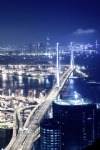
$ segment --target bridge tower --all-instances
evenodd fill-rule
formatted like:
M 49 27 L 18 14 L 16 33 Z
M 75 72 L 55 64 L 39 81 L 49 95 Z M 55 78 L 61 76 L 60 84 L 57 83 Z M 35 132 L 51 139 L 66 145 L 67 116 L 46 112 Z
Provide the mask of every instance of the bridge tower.
M 74 65 L 74 61 L 73 48 L 73 44 L 72 46 L 73 42 L 72 41 L 70 47 L 71 52 L 70 61 L 71 69 L 72 69 Z
M 56 74 L 57 78 L 57 87 L 59 87 L 59 54 L 58 47 L 59 43 L 57 43 L 57 64 L 56 65 L 57 69 L 56 67 L 57 71 L 57 76 Z

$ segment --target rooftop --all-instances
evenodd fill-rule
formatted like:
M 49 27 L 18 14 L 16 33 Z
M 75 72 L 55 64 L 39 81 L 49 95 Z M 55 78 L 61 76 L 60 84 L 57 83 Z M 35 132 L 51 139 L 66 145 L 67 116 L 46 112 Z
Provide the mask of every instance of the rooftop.
M 78 99 L 74 99 L 74 97 L 70 97 L 67 99 L 62 100 L 64 99 L 58 99 L 54 100 L 54 104 L 55 103 L 59 105 L 84 105 L 91 104 L 91 101 L 89 99 L 83 98 Z

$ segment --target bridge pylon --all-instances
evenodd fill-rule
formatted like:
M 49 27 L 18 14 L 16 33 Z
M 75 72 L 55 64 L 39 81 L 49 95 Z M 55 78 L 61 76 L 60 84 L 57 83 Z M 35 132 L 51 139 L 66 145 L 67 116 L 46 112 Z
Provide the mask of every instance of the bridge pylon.
M 71 70 L 74 66 L 74 59 L 73 48 L 73 44 L 72 46 L 73 42 L 71 42 L 70 48 L 71 52 L 70 59 Z
M 58 88 L 60 84 L 59 81 L 59 52 L 58 47 L 59 43 L 57 43 L 57 59 L 56 63 L 58 64 L 56 64 L 57 74 L 56 73 L 57 80 L 57 86 Z

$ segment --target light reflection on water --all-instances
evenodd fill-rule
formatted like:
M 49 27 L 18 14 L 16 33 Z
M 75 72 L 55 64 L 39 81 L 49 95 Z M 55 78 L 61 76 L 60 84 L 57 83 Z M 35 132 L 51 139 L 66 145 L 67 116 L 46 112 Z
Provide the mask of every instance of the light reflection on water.
M 13 95 L 26 96 L 26 98 L 29 94 L 30 90 L 35 90 L 35 95 L 38 99 L 39 95 L 39 93 L 45 90 L 46 90 L 47 93 L 52 86 L 53 80 L 54 79 L 48 76 L 39 78 L 37 77 L 31 77 L 24 75 L 26 76 L 16 75 L 18 74 L 13 75 L 7 74 L 2 74 L 0 77 L 0 88 L 1 90 L 0 94 L 3 95 L 11 96 L 13 93 Z M 52 82 L 50 81 L 48 80 L 52 80 Z

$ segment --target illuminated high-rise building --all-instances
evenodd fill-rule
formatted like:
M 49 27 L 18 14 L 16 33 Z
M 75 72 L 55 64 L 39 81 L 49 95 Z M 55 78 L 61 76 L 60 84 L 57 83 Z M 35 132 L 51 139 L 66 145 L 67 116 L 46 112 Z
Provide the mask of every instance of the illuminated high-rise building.
M 49 53 L 50 51 L 49 52 L 50 48 L 50 34 L 48 33 L 46 44 L 46 53 Z
M 82 100 L 71 100 L 67 99 L 66 101 L 64 100 L 55 100 L 53 103 L 53 116 L 54 120 L 58 121 L 59 122 L 59 126 L 61 134 L 61 150 L 67 150 L 65 149 L 72 150 L 81 150 L 87 146 L 90 145 L 95 141 L 96 137 L 96 104 L 87 103 Z
M 61 146 L 60 148 L 61 144 L 60 137 L 60 133 L 59 122 L 55 121 L 52 119 L 46 119 L 42 121 L 40 125 L 40 133 L 41 137 L 40 135 L 41 143 L 41 150 L 61 150 Z

